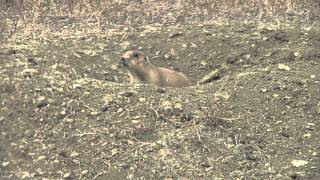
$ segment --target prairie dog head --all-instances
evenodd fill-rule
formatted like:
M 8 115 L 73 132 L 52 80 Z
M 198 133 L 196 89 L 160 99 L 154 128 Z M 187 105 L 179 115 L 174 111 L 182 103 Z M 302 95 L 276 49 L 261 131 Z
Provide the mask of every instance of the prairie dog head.
M 128 51 L 123 55 L 121 57 L 121 64 L 125 67 L 129 69 L 141 67 L 145 65 L 146 63 L 150 63 L 148 59 L 142 51 Z

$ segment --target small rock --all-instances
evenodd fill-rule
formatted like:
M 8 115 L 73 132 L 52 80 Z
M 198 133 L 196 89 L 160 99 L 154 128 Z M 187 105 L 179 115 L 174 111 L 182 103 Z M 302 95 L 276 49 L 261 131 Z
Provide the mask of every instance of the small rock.
M 191 47 L 196 48 L 198 47 L 195 43 L 191 42 Z
M 279 70 L 284 70 L 289 71 L 292 69 L 288 66 L 283 64 L 279 64 L 278 67 Z
M 160 106 L 165 110 L 170 109 L 172 109 L 172 103 L 169 101 L 163 101 Z
M 73 55 L 78 58 L 81 58 L 81 55 L 79 53 L 75 52 L 74 51 Z
M 246 59 L 248 59 L 252 56 L 250 54 L 246 54 L 242 56 Z
M 212 81 L 220 78 L 222 73 L 219 69 L 217 69 L 215 70 L 210 73 L 206 75 L 199 81 L 197 82 L 200 84 L 204 84 L 208 83 Z
M 80 84 L 73 84 L 72 87 L 73 89 L 77 89 L 82 87 L 82 85 Z
M 12 49 L 5 51 L 5 54 L 10 55 L 16 54 L 16 50 Z
M 129 97 L 133 96 L 134 93 L 130 91 L 125 91 L 127 92 L 121 92 L 118 94 L 125 97 Z
M 227 62 L 230 64 L 234 64 L 237 60 L 238 62 L 238 58 L 236 57 L 228 57 Z
M 317 124 L 311 123 L 307 123 L 308 126 L 315 126 Z
M 139 102 L 143 102 L 141 103 L 146 102 L 146 98 L 141 97 L 140 99 L 139 97 Z
M 74 121 L 74 119 L 70 118 L 66 118 L 65 117 L 64 122 L 69 123 L 75 122 Z
M 310 138 L 311 136 L 311 134 L 309 133 L 307 133 L 302 136 L 305 138 Z
M 73 151 L 70 155 L 70 157 L 76 157 L 80 155 L 81 154 L 75 151 Z
M 183 32 L 175 32 L 171 34 L 170 33 L 169 38 L 171 38 L 177 37 L 183 35 Z
M 39 156 L 37 159 L 38 161 L 41 160 L 46 159 L 46 156 Z
M 110 108 L 110 104 L 108 103 L 106 103 L 100 108 L 101 112 L 105 112 L 109 110 Z
M 117 64 L 112 64 L 111 67 L 112 70 L 118 70 L 119 69 L 119 65 Z
M 54 160 L 53 161 L 54 164 L 59 164 L 61 162 L 57 159 L 56 159 Z
M 193 118 L 193 116 L 192 112 L 188 111 L 184 111 L 186 112 L 183 112 L 181 118 L 181 122 L 188 122 L 192 120 Z
M 299 175 L 300 174 L 295 173 L 297 172 L 289 171 L 288 174 L 288 176 L 292 178 L 293 179 L 298 179 Z
M 155 53 L 158 57 L 161 53 L 161 51 L 158 51 Z
M 97 111 L 93 111 L 89 113 L 91 114 L 89 115 L 96 116 L 100 114 L 101 113 Z
M 308 161 L 302 160 L 292 160 L 291 162 L 293 166 L 298 167 L 304 166 L 308 164 Z
M 30 77 L 34 75 L 38 75 L 39 73 L 40 72 L 36 69 L 25 69 L 22 71 L 22 75 L 25 77 Z
M 174 108 L 180 111 L 184 109 L 183 108 L 182 104 L 178 103 L 177 102 L 174 106 Z
M 112 156 L 116 155 L 119 151 L 117 148 L 115 148 L 111 150 L 111 156 Z
M 166 92 L 165 89 L 161 88 L 158 87 L 157 89 L 157 93 L 158 92 L 162 94 Z
M 312 79 L 315 79 L 317 77 L 314 75 L 310 75 L 311 80 Z
M 212 166 L 205 169 L 206 172 L 212 171 L 214 167 Z
M 320 114 L 320 102 L 319 102 L 316 108 L 317 113 Z
M 243 174 L 243 172 L 239 170 L 237 170 L 232 172 L 231 171 L 230 176 L 234 178 L 239 177 L 241 177 Z
M 7 161 L 6 162 L 2 162 L 2 167 L 6 167 L 11 163 Z
M 212 166 L 208 163 L 210 162 L 205 161 L 203 162 L 201 162 L 200 165 L 202 167 L 206 167 L 207 168 Z
M 35 59 L 36 58 L 31 57 L 27 59 L 27 62 L 31 64 L 31 65 L 35 65 L 33 66 L 37 65 L 37 63 Z
M 84 175 L 88 173 L 88 170 L 83 170 L 82 172 L 81 170 L 81 175 Z
M 267 52 L 265 55 L 265 57 L 269 57 L 274 53 L 271 52 Z
M 165 54 L 164 57 L 165 59 L 169 59 L 170 58 L 170 54 Z
M 200 64 L 202 66 L 207 66 L 208 64 L 208 62 L 206 61 L 201 61 Z
M 123 108 L 119 108 L 116 113 L 119 114 L 125 111 L 124 110 Z
M 63 176 L 63 178 L 67 179 L 68 178 L 69 178 L 71 174 L 68 172 L 69 173 L 65 173 Z
M 56 63 L 49 68 L 56 70 L 58 68 L 58 64 Z
M 289 52 L 289 54 L 287 56 L 287 61 L 294 61 L 296 56 L 295 55 L 293 51 Z
M 46 98 L 47 97 L 41 96 L 37 99 L 37 107 L 40 108 L 44 107 L 48 105 L 48 102 Z

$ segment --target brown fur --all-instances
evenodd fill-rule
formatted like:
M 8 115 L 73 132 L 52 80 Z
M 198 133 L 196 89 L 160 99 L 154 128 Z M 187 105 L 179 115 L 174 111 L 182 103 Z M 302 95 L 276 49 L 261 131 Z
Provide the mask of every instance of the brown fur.
M 126 67 L 129 73 L 130 83 L 140 83 L 149 84 L 162 87 L 182 87 L 189 86 L 193 83 L 182 73 L 171 70 L 166 68 L 158 67 L 152 64 L 142 51 L 128 51 L 122 56 L 121 61 L 124 67 Z

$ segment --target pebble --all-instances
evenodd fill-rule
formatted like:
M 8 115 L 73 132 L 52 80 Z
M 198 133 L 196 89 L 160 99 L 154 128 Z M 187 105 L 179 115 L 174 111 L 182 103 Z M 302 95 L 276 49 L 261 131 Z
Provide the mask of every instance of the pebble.
M 243 172 L 239 170 L 236 170 L 232 172 L 231 171 L 230 176 L 234 178 L 237 177 L 241 177 L 243 174 Z
M 202 167 L 206 167 L 207 168 L 212 166 L 208 163 L 210 162 L 204 161 L 200 163 L 201 168 Z
M 163 101 L 160 106 L 165 110 L 169 110 L 172 109 L 172 105 L 173 106 L 171 102 L 166 100 L 167 101 Z
M 88 170 L 83 170 L 82 172 L 81 170 L 81 175 L 84 175 L 88 173 Z
M 283 64 L 279 64 L 278 67 L 279 70 L 284 70 L 289 71 L 292 69 L 288 66 Z
M 316 110 L 319 115 L 320 113 L 320 101 L 317 105 L 317 106 Z
M 116 113 L 119 114 L 125 111 L 124 110 L 123 108 L 119 108 Z
M 10 163 L 11 162 L 2 162 L 2 167 L 7 167 Z
M 34 75 L 38 75 L 39 73 L 40 72 L 36 69 L 25 69 L 22 71 L 22 75 L 25 77 L 30 77 Z
M 69 173 L 65 173 L 63 176 L 63 178 L 67 179 L 68 178 L 69 178 L 71 174 L 68 172 Z
M 72 87 L 73 89 L 77 89 L 82 87 L 82 85 L 80 84 L 73 84 Z
M 38 161 L 41 160 L 46 159 L 46 156 L 39 156 L 37 159 Z
M 46 98 L 47 97 L 41 96 L 37 99 L 37 107 L 40 108 L 44 107 L 48 105 L 48 102 Z
M 207 66 L 208 64 L 208 62 L 206 61 L 201 61 L 200 64 L 202 66 Z
M 172 38 L 180 36 L 184 34 L 183 32 L 175 32 L 171 34 L 170 33 L 169 38 Z
M 180 111 L 184 109 L 183 108 L 182 104 L 178 103 L 177 102 L 174 106 L 174 108 Z
M 310 138 L 311 136 L 311 134 L 309 133 L 307 133 L 302 136 L 305 138 Z
M 302 160 L 292 160 L 291 162 L 293 166 L 298 167 L 304 166 L 308 164 L 308 161 Z
M 3 52 L 7 55 L 12 55 L 17 53 L 16 50 L 12 49 L 8 49 L 10 50 L 6 50 Z
M 141 97 L 140 99 L 139 97 L 139 102 L 146 102 L 146 98 Z
M 119 69 L 119 65 L 117 64 L 113 64 L 112 66 L 111 64 L 111 69 L 114 70 L 118 70 Z
M 61 162 L 57 159 L 56 159 L 54 160 L 53 161 L 54 164 L 59 164 Z
M 216 79 L 220 78 L 221 74 L 222 74 L 220 70 L 218 69 L 215 70 L 206 75 L 197 83 L 202 84 L 203 84 L 211 82 L 212 80 L 216 80 Z
M 73 151 L 70 155 L 70 157 L 76 157 L 80 155 L 81 154 L 75 151 Z
M 157 89 L 157 93 L 158 92 L 162 94 L 166 92 L 165 89 L 161 88 L 158 87 Z
M 290 171 L 288 172 L 288 176 L 292 178 L 293 179 L 298 179 L 299 176 L 296 172 Z
M 93 111 L 89 113 L 91 114 L 89 115 L 96 116 L 100 114 L 101 113 L 97 111 Z
M 118 94 L 125 97 L 129 97 L 133 96 L 134 93 L 130 91 L 124 91 L 126 92 L 121 92 Z

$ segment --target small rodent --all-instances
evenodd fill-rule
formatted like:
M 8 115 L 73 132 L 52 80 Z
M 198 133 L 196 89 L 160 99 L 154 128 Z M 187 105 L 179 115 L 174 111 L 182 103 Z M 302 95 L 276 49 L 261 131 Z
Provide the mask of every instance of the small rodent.
M 138 83 L 149 84 L 161 87 L 182 87 L 191 86 L 192 84 L 191 82 L 183 73 L 174 71 L 170 69 L 154 66 L 149 60 L 142 51 L 137 51 L 127 51 L 121 58 L 121 64 L 128 70 L 130 78 L 130 83 Z

